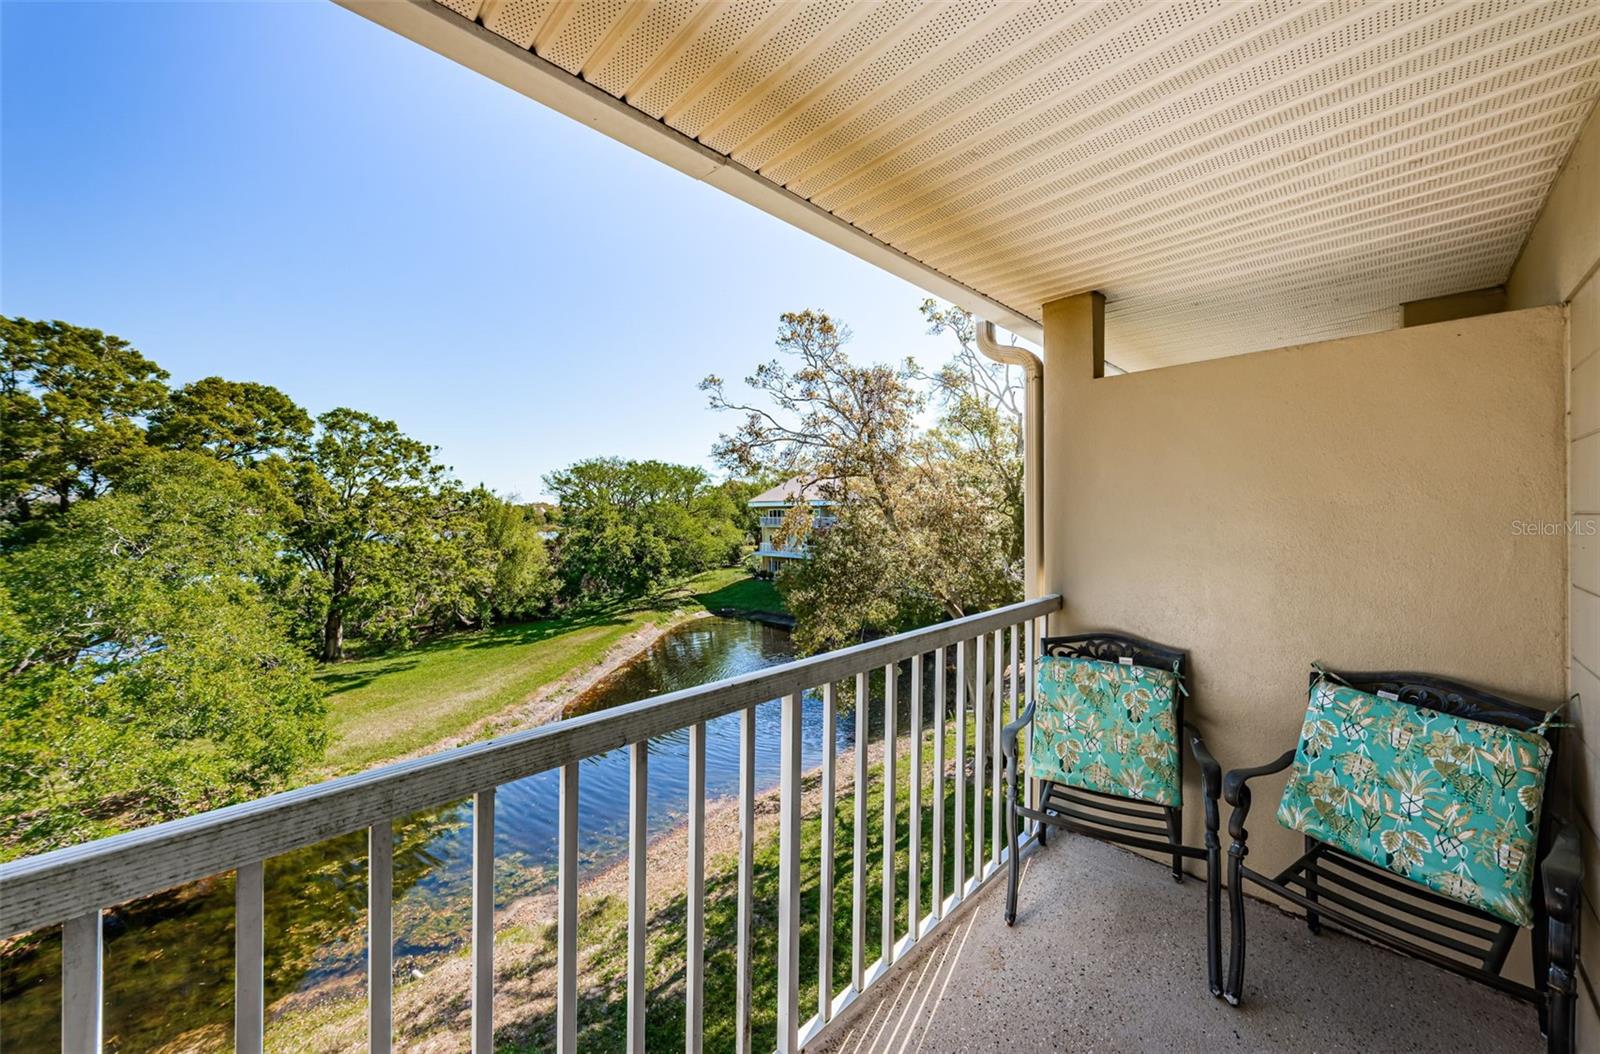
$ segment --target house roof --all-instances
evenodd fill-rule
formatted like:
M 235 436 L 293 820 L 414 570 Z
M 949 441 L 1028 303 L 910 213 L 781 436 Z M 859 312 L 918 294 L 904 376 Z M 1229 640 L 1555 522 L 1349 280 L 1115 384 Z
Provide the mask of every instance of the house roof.
M 339 0 L 364 14 L 1023 335 L 1037 337 L 1043 302 L 1094 289 L 1107 295 L 1106 356 L 1123 368 L 1143 368 L 1393 327 L 1399 303 L 1501 284 L 1600 90 L 1600 0 L 1205 0 L 1072 2 L 779 0 L 574 0 Z
M 803 477 L 794 477 L 759 494 L 746 503 L 751 507 L 785 507 L 804 501 L 814 505 L 831 505 L 836 503 L 824 496 L 820 482 L 807 482 Z

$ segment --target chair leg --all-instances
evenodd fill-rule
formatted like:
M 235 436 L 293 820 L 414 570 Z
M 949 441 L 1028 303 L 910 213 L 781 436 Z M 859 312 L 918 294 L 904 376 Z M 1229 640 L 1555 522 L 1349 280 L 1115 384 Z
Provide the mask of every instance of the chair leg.
M 1569 984 L 1563 989 L 1552 987 L 1546 992 L 1546 1000 L 1540 1004 L 1541 1015 L 1548 1023 L 1545 1028 L 1547 1054 L 1572 1054 L 1576 1051 L 1574 1031 L 1575 1001 L 1569 978 Z
M 1005 783 L 1007 795 L 1007 806 L 1008 870 L 1007 895 L 1005 913 L 1005 922 L 1008 927 L 1014 925 L 1016 917 L 1020 871 L 1017 834 L 1018 818 L 1017 812 L 1015 778 L 1011 773 L 1007 773 Z
M 1575 1018 L 1579 943 L 1582 911 L 1583 867 L 1577 832 L 1571 825 L 1556 825 L 1553 843 L 1535 870 L 1534 898 L 1535 914 L 1533 940 L 1536 974 L 1542 974 L 1541 1025 L 1545 1030 L 1548 1054 L 1572 1054 L 1576 1047 Z
M 1042 814 L 1048 814 L 1045 804 L 1049 797 L 1053 784 L 1047 780 L 1040 780 L 1037 787 L 1037 809 Z M 1049 824 L 1039 820 L 1038 825 L 1037 837 L 1038 844 L 1041 849 L 1047 847 L 1048 839 Z
M 1208 983 L 1211 994 L 1215 997 L 1223 995 L 1221 933 L 1221 899 L 1220 846 L 1215 832 L 1208 830 L 1206 838 L 1207 944 Z
M 1307 865 L 1305 878 L 1306 898 L 1316 904 L 1318 898 L 1318 880 L 1314 860 Z M 1319 935 L 1321 930 L 1320 911 L 1314 909 L 1308 909 L 1305 921 L 1310 932 L 1314 935 Z M 1304 840 L 1305 851 L 1310 852 L 1317 844 L 1315 840 L 1308 836 Z
M 1535 867 L 1531 892 L 1534 938 L 1531 943 L 1531 949 L 1535 986 L 1543 997 L 1537 1003 L 1541 1035 L 1550 1037 L 1552 1014 L 1556 994 L 1555 989 L 1550 983 L 1552 975 L 1549 941 L 1550 929 L 1550 918 L 1545 906 L 1541 869 Z
M 1539 1003 L 1541 1031 L 1546 1038 L 1546 1054 L 1572 1054 L 1576 1049 L 1575 1022 L 1577 974 L 1578 908 L 1556 916 L 1543 909 L 1543 891 L 1541 882 L 1536 894 L 1535 927 L 1533 933 L 1535 976 L 1544 997 Z M 1567 898 L 1575 906 L 1580 895 L 1575 892 Z
M 1536 964 L 1542 960 L 1544 965 L 1536 968 L 1536 977 L 1543 977 L 1543 999 L 1538 1003 L 1541 1031 L 1546 1039 L 1546 1054 L 1572 1054 L 1576 1050 L 1575 1025 L 1575 995 L 1577 978 L 1575 925 L 1547 919 L 1544 940 L 1539 939 L 1540 930 L 1535 928 L 1534 944 Z M 1554 946 L 1547 942 L 1554 937 Z
M 1223 995 L 1232 1006 L 1241 1005 L 1246 945 L 1243 861 L 1248 854 L 1246 821 L 1251 807 L 1251 793 L 1244 781 L 1235 779 L 1240 773 L 1229 773 L 1225 785 L 1226 796 L 1233 808 L 1229 821 L 1229 831 L 1232 837 L 1232 844 L 1229 851 L 1229 897 L 1231 936 L 1228 982 Z
M 1174 881 L 1179 883 L 1183 882 L 1182 857 L 1180 850 L 1182 843 L 1182 824 L 1180 810 L 1173 808 L 1166 808 L 1166 820 L 1169 836 L 1169 842 L 1172 847 L 1171 864 L 1171 874 Z
M 1221 773 L 1214 763 L 1205 770 L 1205 972 L 1213 996 L 1222 995 L 1222 811 L 1218 798 L 1221 788 Z M 1210 752 L 1204 752 L 1202 760 L 1210 759 Z
M 1229 874 L 1229 899 L 1231 934 L 1228 983 L 1224 995 L 1231 1005 L 1238 1006 L 1241 1000 L 1245 961 L 1246 936 L 1245 925 L 1245 907 L 1243 893 L 1242 859 L 1245 854 L 1244 846 L 1236 841 L 1230 851 Z

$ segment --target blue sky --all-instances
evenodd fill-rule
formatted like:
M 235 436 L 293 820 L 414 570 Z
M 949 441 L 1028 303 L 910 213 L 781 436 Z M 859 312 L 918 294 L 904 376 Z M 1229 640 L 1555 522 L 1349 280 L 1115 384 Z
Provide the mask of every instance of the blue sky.
M 0 313 L 92 325 L 127 338 L 182 382 L 212 374 L 277 385 L 314 413 L 345 404 L 392 418 L 417 438 L 434 443 L 463 480 L 534 498 L 544 473 L 584 456 L 611 454 L 702 463 L 715 436 L 734 422 L 707 410 L 695 383 L 709 371 L 735 381 L 770 353 L 780 311 L 818 306 L 851 324 L 859 358 L 943 360 L 948 345 L 922 333 L 919 290 L 327 2 L 49 4 L 0 1 Z

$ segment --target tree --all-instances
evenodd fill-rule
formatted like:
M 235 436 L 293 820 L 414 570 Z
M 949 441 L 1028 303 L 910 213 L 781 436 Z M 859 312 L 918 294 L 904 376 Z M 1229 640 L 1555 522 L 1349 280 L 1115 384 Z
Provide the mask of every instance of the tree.
M 805 476 L 821 484 L 826 495 L 840 501 L 862 493 L 892 522 L 893 512 L 888 496 L 916 438 L 916 418 L 925 406 L 925 397 L 915 388 L 915 366 L 854 365 L 843 350 L 852 333 L 823 312 L 808 310 L 781 315 L 777 345 L 780 353 L 799 360 L 792 371 L 776 358 L 763 363 L 745 380 L 755 400 L 741 403 L 728 397 L 723 379 L 711 375 L 700 383 L 714 410 L 744 413 L 744 421 L 736 431 L 719 438 L 712 455 L 721 464 L 744 475 Z
M 580 461 L 545 478 L 546 485 L 559 500 L 558 573 L 567 597 L 637 595 L 655 591 L 673 579 L 736 561 L 748 532 L 744 526 L 747 510 L 735 505 L 726 491 L 712 485 L 703 469 L 654 461 L 597 458 Z
M 277 388 L 253 382 L 236 382 L 213 376 L 199 380 L 173 391 L 165 404 L 151 413 L 148 442 L 162 448 L 200 450 L 245 468 L 265 456 L 290 456 L 302 451 L 309 439 L 314 424 L 308 414 Z
M 490 562 L 492 570 L 482 602 L 480 621 L 528 619 L 540 613 L 554 597 L 555 583 L 544 541 L 540 533 L 544 518 L 539 509 L 502 499 L 480 486 L 469 495 L 471 505 L 482 526 L 483 558 Z
M 909 361 L 898 367 L 853 364 L 844 350 L 850 332 L 823 313 L 810 311 L 782 315 L 777 344 L 781 353 L 799 361 L 792 369 L 778 359 L 763 364 L 746 380 L 752 398 L 735 401 L 716 376 L 702 382 L 713 408 L 743 414 L 742 426 L 720 438 L 713 452 L 719 463 L 742 472 L 794 476 L 816 482 L 836 503 L 837 523 L 810 533 L 811 560 L 792 562 L 778 581 L 797 620 L 797 641 L 805 651 L 835 647 L 871 634 L 900 630 L 993 607 L 1020 597 L 1022 512 L 1020 436 L 1008 379 L 974 357 L 972 318 L 959 310 L 923 307 L 933 331 L 956 334 L 959 354 L 945 368 L 930 376 Z M 917 421 L 932 399 L 942 410 L 936 427 L 923 431 Z
M 739 542 L 741 550 L 745 544 L 759 538 L 761 511 L 750 507 L 749 502 L 757 496 L 780 482 L 778 478 L 760 477 L 745 479 L 735 476 L 724 481 L 716 487 L 718 501 L 726 511 L 724 515 L 740 532 Z
M 261 585 L 278 556 L 270 525 L 233 468 L 200 454 L 153 454 L 130 471 L 115 493 L 77 504 L 44 526 L 35 542 L 0 556 L 0 806 L 15 822 L 0 854 L 34 852 L 126 827 L 230 803 L 282 787 L 324 749 L 323 704 L 308 661 L 292 641 Z
M 651 528 L 631 521 L 617 506 L 602 504 L 578 509 L 563 515 L 558 544 L 559 572 L 563 594 L 570 599 L 644 595 L 659 590 L 671 577 L 671 555 L 665 541 Z
M 852 503 L 837 508 L 838 522 L 830 528 L 813 532 L 809 540 L 809 560 L 793 561 L 779 573 L 777 582 L 787 608 L 795 617 L 795 644 L 803 655 L 845 646 L 868 637 L 933 623 L 944 617 L 943 608 L 928 595 L 906 587 L 916 577 L 907 552 L 896 543 L 897 533 L 888 527 L 873 503 Z
M 1024 486 L 1022 456 L 1023 378 L 1019 369 L 984 358 L 977 349 L 975 318 L 963 309 L 926 299 L 919 307 L 931 335 L 951 334 L 958 346 L 950 360 L 928 378 L 944 410 L 935 437 L 949 455 L 973 462 L 978 490 L 1011 519 L 1007 551 L 1008 559 L 1019 564 L 1022 559 Z
M 977 344 L 977 322 L 969 311 L 928 298 L 921 303 L 919 311 L 928 325 L 927 334 L 935 336 L 949 333 L 958 347 L 951 357 L 939 370 L 925 377 L 932 382 L 942 399 L 965 398 L 991 407 L 1002 417 L 1020 425 L 1022 416 L 1023 382 L 1020 371 L 1006 364 L 994 362 L 982 356 Z
M 32 519 L 41 507 L 64 513 L 73 501 L 100 496 L 115 476 L 130 469 L 145 445 L 141 419 L 164 405 L 167 374 L 120 337 L 66 323 L 0 317 L 0 482 L 0 508 L 16 523 Z
M 357 621 L 376 640 L 407 642 L 418 627 L 435 622 L 441 609 L 459 615 L 487 588 L 482 579 L 486 569 L 468 557 L 481 540 L 480 526 L 469 514 L 463 493 L 433 456 L 435 449 L 404 435 L 394 422 L 346 408 L 333 409 L 317 418 L 317 432 L 305 456 L 283 467 L 292 508 L 287 541 L 301 573 L 298 583 L 300 605 L 320 628 L 317 649 L 326 662 L 344 657 L 346 632 Z

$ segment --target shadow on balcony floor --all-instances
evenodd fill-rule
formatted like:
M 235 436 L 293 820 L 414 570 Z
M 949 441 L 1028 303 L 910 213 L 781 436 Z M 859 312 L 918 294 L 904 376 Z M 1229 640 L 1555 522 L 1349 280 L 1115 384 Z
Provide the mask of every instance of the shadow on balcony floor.
M 1026 859 L 1016 928 L 1003 925 L 1004 884 L 993 883 L 965 915 L 885 978 L 838 1034 L 809 1050 L 844 1053 L 957 1051 L 1252 1052 L 1533 1052 L 1542 1049 L 1534 1009 L 1492 990 L 1341 934 L 1310 935 L 1303 924 L 1262 903 L 1249 903 L 1251 935 L 1245 1006 L 1236 1010 L 1209 996 L 1204 965 L 1204 885 L 1195 878 L 1173 884 L 1166 868 L 1105 844 L 1080 837 L 1064 837 Z

